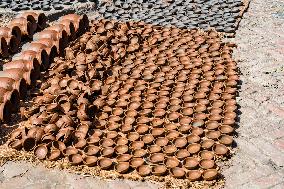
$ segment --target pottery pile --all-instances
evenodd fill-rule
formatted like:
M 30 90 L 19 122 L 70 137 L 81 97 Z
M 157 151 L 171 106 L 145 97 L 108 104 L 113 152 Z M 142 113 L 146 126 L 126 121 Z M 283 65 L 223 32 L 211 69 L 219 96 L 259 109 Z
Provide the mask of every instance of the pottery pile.
M 69 7 L 77 3 L 95 2 L 95 0 L 1 0 L 0 4 L 0 8 L 8 8 L 12 10 L 13 11 L 32 10 L 52 11 L 55 11 L 62 10 L 67 7 Z
M 101 0 L 98 7 L 98 12 L 102 14 L 105 18 L 122 20 L 127 21 L 132 20 L 139 21 L 141 20 L 151 24 L 165 26 L 172 25 L 181 28 L 200 28 L 206 30 L 214 27 L 218 32 L 235 33 L 241 13 L 241 9 L 243 8 L 243 4 L 242 0 L 170 0 L 131 0 L 114 0 L 110 2 Z
M 28 89 L 34 88 L 37 79 L 39 78 L 42 71 L 46 71 L 55 56 L 63 54 L 65 48 L 68 44 L 69 41 L 74 40 L 78 36 L 85 32 L 88 27 L 88 18 L 85 16 L 81 16 L 72 14 L 61 17 L 59 22 L 33 35 L 33 41 L 24 45 L 21 52 L 13 56 L 11 61 L 3 65 L 3 71 L 0 71 L 0 92 L 1 96 L 0 107 L 0 119 L 2 122 L 6 122 L 10 120 L 11 114 L 17 112 L 19 108 L 20 99 L 25 99 Z M 35 14 L 31 13 L 23 13 L 29 21 Z M 19 18 L 23 21 L 23 16 Z
M 33 37 L 34 33 L 41 30 L 45 28 L 46 24 L 46 16 L 42 13 L 28 12 L 24 12 L 26 13 L 19 14 L 18 16 L 8 23 L 8 25 L 4 27 L 0 27 L 0 36 L 1 40 L 0 49 L 0 56 L 4 58 L 6 58 L 11 54 L 15 53 L 19 50 L 20 42 L 27 38 L 30 39 Z
M 57 59 L 48 72 L 37 96 L 33 100 L 33 105 L 26 109 L 22 109 L 21 114 L 27 120 L 28 126 L 16 130 L 11 134 L 8 146 L 20 150 L 33 151 L 38 158 L 54 161 L 62 158 L 73 165 L 97 166 L 104 170 L 115 170 L 120 174 L 135 173 L 141 176 L 161 176 L 169 174 L 176 178 L 185 178 L 191 181 L 200 180 L 215 180 L 218 175 L 217 159 L 223 158 L 229 155 L 232 142 L 237 108 L 235 99 L 238 79 L 236 64 L 231 56 L 233 44 L 229 43 L 223 43 L 215 31 L 203 32 L 196 30 L 183 30 L 175 28 L 154 26 L 140 22 L 131 22 L 121 23 L 105 20 L 94 21 L 90 30 L 81 37 L 67 49 L 64 59 Z

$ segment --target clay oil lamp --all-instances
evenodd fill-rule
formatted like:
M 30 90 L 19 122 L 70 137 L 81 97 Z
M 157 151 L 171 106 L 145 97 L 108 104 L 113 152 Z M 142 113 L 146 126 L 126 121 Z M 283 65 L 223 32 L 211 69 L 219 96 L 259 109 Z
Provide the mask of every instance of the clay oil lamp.
M 137 166 L 137 171 L 139 175 L 145 177 L 143 176 L 147 176 L 151 174 L 152 170 L 150 166 L 148 165 L 142 165 L 138 167 Z
M 128 162 L 132 157 L 132 155 L 128 154 L 120 154 L 122 155 L 118 155 L 116 159 L 117 159 L 118 162 Z
M 175 157 L 168 157 L 164 162 L 164 163 L 167 168 L 171 168 L 178 167 L 180 165 L 180 161 Z
M 220 143 L 225 145 L 230 146 L 233 142 L 233 137 L 228 135 L 221 135 L 218 140 L 219 140 Z
M 132 123 L 129 123 L 129 120 L 132 122 L 132 120 L 135 121 L 135 119 L 130 119 L 132 118 L 128 119 L 126 116 L 125 121 L 126 122 L 128 123 L 122 124 L 122 125 L 120 129 L 121 132 L 124 133 L 128 133 L 132 131 L 133 130 L 133 126 L 131 125 Z
M 188 152 L 186 149 L 178 149 L 180 150 L 176 151 L 175 156 L 180 160 L 182 160 L 190 156 L 189 150 Z
M 214 160 L 204 159 L 202 159 L 199 164 L 201 168 L 206 169 L 210 169 L 214 167 L 215 167 L 215 165 Z
M 147 153 L 147 150 L 141 149 L 135 149 L 137 150 L 133 150 L 132 153 L 133 157 L 137 158 L 141 158 L 139 157 L 143 158 Z
M 174 141 L 174 145 L 178 148 L 185 148 L 185 147 L 187 144 L 188 143 L 186 138 L 182 137 L 178 137 L 180 138 L 176 138 Z
M 223 125 L 218 128 L 221 133 L 224 134 L 229 134 L 233 133 L 234 129 L 234 128 L 228 125 Z
M 157 164 L 163 162 L 165 159 L 165 155 L 162 153 L 152 153 L 154 154 L 150 155 L 149 160 L 152 162 L 150 163 Z
M 206 150 L 202 150 L 204 151 L 200 151 L 199 154 L 198 154 L 201 159 L 206 159 L 213 160 L 215 157 L 214 152 Z
M 30 151 L 34 149 L 36 145 L 36 140 L 33 138 L 27 137 L 23 139 L 23 149 L 26 151 Z
M 194 127 L 191 129 L 196 130 L 196 128 L 204 127 L 202 126 L 205 124 L 204 120 L 195 119 L 191 122 L 193 123 L 191 125 Z
M 183 166 L 187 169 L 195 169 L 199 167 L 199 159 L 194 157 L 187 157 L 183 162 Z
M 164 126 L 167 131 L 171 131 L 177 129 L 178 124 L 172 123 L 166 123 L 168 124 L 164 124 L 166 125 Z
M 207 181 L 210 181 L 216 179 L 218 175 L 218 173 L 216 169 L 208 169 L 204 171 L 202 175 L 203 179 Z
M 150 131 L 152 135 L 156 138 L 156 137 L 160 137 L 160 136 L 164 135 L 165 131 L 164 128 L 152 128 L 154 129 L 150 129 L 152 130 Z
M 201 140 L 199 136 L 194 134 L 191 134 L 186 137 L 186 138 L 189 144 L 192 143 L 197 143 Z
M 144 143 L 143 141 L 134 141 L 130 143 L 130 148 L 133 150 L 139 149 L 143 148 L 145 144 Z
M 220 131 L 210 130 L 211 131 L 207 131 L 205 134 L 206 137 L 210 139 L 216 140 L 220 137 L 221 133 Z
M 132 168 L 136 168 L 139 167 L 145 163 L 144 159 L 142 158 L 132 158 L 130 161 L 130 165 Z
M 153 167 L 152 170 L 152 174 L 157 176 L 161 176 L 165 174 L 167 171 L 167 167 L 163 165 L 157 165 Z
M 101 140 L 100 141 L 100 145 L 103 147 L 110 147 L 114 145 L 116 143 L 111 139 L 105 138 Z
M 187 147 L 187 151 L 191 154 L 195 154 L 199 152 L 201 148 L 201 145 L 197 143 L 191 143 L 193 144 L 189 144 Z
M 116 164 L 115 169 L 117 172 L 122 174 L 126 173 L 129 169 L 130 165 L 129 162 L 118 162 L 120 163 Z
M 188 124 L 184 124 L 184 122 L 182 122 L 182 124 L 180 120 L 181 125 L 180 127 L 179 125 L 178 131 L 184 134 L 185 134 L 189 133 L 192 127 L 187 123 L 192 120 L 189 118 L 191 120 L 187 121 L 184 121 Z
M 184 169 L 183 168 L 175 167 L 176 168 L 171 168 L 170 171 L 171 175 L 175 178 L 183 178 L 184 177 L 186 173 Z
M 141 137 L 140 136 L 137 132 L 130 132 L 129 134 L 128 132 L 127 139 L 132 142 L 137 140 Z
M 36 147 L 34 151 L 35 156 L 36 156 L 41 160 L 46 158 L 48 151 L 47 147 L 45 146 L 47 145 L 40 145 Z
M 160 146 L 156 145 L 152 145 L 148 147 L 148 150 L 150 154 L 158 153 L 162 151 L 162 148 Z
M 201 136 L 203 135 L 204 131 L 202 128 L 193 126 L 191 130 L 191 133 L 196 135 Z
M 84 153 L 88 156 L 94 156 L 99 154 L 100 150 L 101 149 L 97 146 L 93 145 L 89 145 L 84 148 Z
M 216 155 L 221 156 L 226 155 L 229 151 L 229 150 L 225 145 L 221 144 L 215 144 L 213 148 L 214 151 Z
M 91 167 L 95 166 L 97 163 L 98 158 L 94 156 L 85 156 L 83 159 L 83 164 L 88 166 Z
M 206 124 L 206 129 L 210 130 L 214 130 L 218 128 L 220 124 L 216 121 L 208 121 Z
M 196 181 L 200 180 L 200 179 L 202 175 L 201 171 L 199 170 L 191 170 L 187 172 L 187 177 L 190 181 L 194 182 L 192 181 Z
M 152 126 L 154 127 L 158 127 L 163 125 L 164 124 L 164 120 L 160 118 L 153 118 L 151 122 Z
M 139 124 L 141 125 L 138 125 L 135 129 L 136 132 L 140 135 L 146 134 L 149 130 L 149 126 L 148 126 L 144 124 Z
M 73 165 L 78 165 L 82 163 L 83 161 L 83 159 L 81 155 L 79 154 L 73 154 L 68 156 L 68 161 Z
M 165 137 L 160 137 L 156 139 L 154 143 L 155 144 L 162 147 L 166 146 L 169 142 L 169 140 Z
M 179 137 L 181 133 L 175 130 L 169 130 L 171 131 L 167 132 L 166 137 L 167 138 L 170 140 L 173 140 L 179 138 Z
M 101 158 L 100 160 L 99 158 L 98 164 L 101 169 L 106 170 L 111 169 L 109 168 L 113 165 L 113 161 L 109 158 Z
M 170 156 L 174 155 L 177 150 L 176 146 L 174 145 L 166 145 L 168 146 L 164 146 L 163 149 L 163 153 L 164 153 L 169 156 Z
M 154 139 L 153 135 L 149 134 L 145 134 L 147 135 L 142 136 L 142 141 L 146 144 L 151 144 L 154 140 Z

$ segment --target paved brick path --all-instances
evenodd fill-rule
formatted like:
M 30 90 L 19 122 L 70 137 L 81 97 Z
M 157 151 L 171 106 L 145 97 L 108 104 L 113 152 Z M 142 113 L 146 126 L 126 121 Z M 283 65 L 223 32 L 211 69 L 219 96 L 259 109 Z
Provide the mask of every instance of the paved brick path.
M 284 88 L 284 2 L 281 0 L 252 0 L 249 10 L 242 21 L 236 37 L 234 41 L 238 43 L 238 48 L 235 52 L 235 58 L 240 60 L 239 66 L 242 73 L 241 80 L 243 81 L 240 94 L 238 101 L 241 108 L 240 124 L 237 130 L 239 136 L 236 141 L 238 146 L 236 154 L 231 160 L 231 167 L 227 168 L 224 172 L 227 181 L 226 188 L 240 188 L 244 189 L 261 188 L 284 188 Z
M 226 164 L 230 165 L 225 168 L 223 173 L 226 178 L 226 188 L 239 189 L 256 189 L 267 188 L 284 189 L 284 4 L 283 0 L 252 0 L 250 7 L 241 23 L 240 27 L 234 40 L 239 46 L 235 53 L 235 58 L 240 60 L 239 66 L 242 73 L 241 80 L 243 81 L 240 94 L 238 101 L 241 107 L 240 124 L 237 130 L 238 134 L 237 142 L 236 155 Z M 151 189 L 157 188 L 160 186 L 149 182 L 125 181 L 120 180 L 110 181 L 104 181 L 97 178 L 86 177 L 57 170 L 49 170 L 40 166 L 34 167 L 30 164 L 25 162 L 8 162 L 0 168 L 0 189 L 34 189 L 67 189 L 78 188 L 83 189 L 87 188 L 102 189 L 112 188 L 119 189 L 140 189 L 144 188 Z

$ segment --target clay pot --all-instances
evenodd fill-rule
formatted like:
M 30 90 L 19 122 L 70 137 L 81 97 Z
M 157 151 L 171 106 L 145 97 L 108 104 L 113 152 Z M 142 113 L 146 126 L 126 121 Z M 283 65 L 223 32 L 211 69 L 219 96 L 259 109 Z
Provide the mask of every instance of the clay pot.
M 156 153 L 161 152 L 162 148 L 160 146 L 156 145 L 152 145 L 148 147 L 148 150 L 150 154 L 152 154 Z
M 45 146 L 47 145 L 40 145 L 36 147 L 34 151 L 35 156 L 36 156 L 41 160 L 46 158 L 48 151 L 47 147 Z
M 199 165 L 199 159 L 194 157 L 188 157 L 184 160 L 183 165 L 184 167 L 188 169 L 196 169 Z
M 144 164 L 144 160 L 141 158 L 132 158 L 130 162 L 131 167 L 133 168 L 137 168 L 143 165 Z
M 99 165 L 101 169 L 105 170 L 110 169 L 110 168 L 113 164 L 113 161 L 109 158 L 101 158 L 100 160 L 99 158 L 98 165 Z
M 58 149 L 62 152 L 66 149 L 66 145 L 62 142 L 58 141 L 53 141 L 51 145 L 53 147 L 51 148 Z
M 166 138 L 164 137 L 160 137 L 156 139 L 154 143 L 159 146 L 163 147 L 167 145 L 169 142 L 170 141 Z
M 171 168 L 178 167 L 180 163 L 180 161 L 175 157 L 169 157 L 165 160 L 164 165 L 165 163 L 166 167 Z
M 129 149 L 127 145 L 119 145 L 115 147 L 116 154 L 126 154 L 124 153 L 128 152 Z
M 186 149 L 179 149 L 175 154 L 175 155 L 178 159 L 182 160 L 190 156 L 189 150 L 188 152 Z
M 234 128 L 228 125 L 223 125 L 219 127 L 219 131 L 224 134 L 230 134 L 234 132 Z
M 165 159 L 165 155 L 162 153 L 152 153 L 154 154 L 150 155 L 149 159 L 152 163 L 157 164 L 163 162 Z
M 162 136 L 165 132 L 166 131 L 162 128 L 152 128 L 151 133 L 154 137 L 158 137 Z
M 100 142 L 100 145 L 103 147 L 110 147 L 114 145 L 115 144 L 113 140 L 112 139 L 104 138 L 106 139 L 102 139 Z
M 216 169 L 207 169 L 209 170 L 205 170 L 202 175 L 203 179 L 209 181 L 216 179 L 218 175 L 218 173 Z
M 176 146 L 174 145 L 167 145 L 169 146 L 164 146 L 163 151 L 166 155 L 170 156 L 174 154 L 177 150 Z
M 232 144 L 233 142 L 233 137 L 228 135 L 221 135 L 218 140 L 219 140 L 220 143 L 225 145 L 229 145 L 228 146 Z
M 205 136 L 210 139 L 217 140 L 220 136 L 221 135 L 220 131 L 209 130 L 211 131 L 206 132 Z
M 182 137 L 178 137 L 180 138 L 176 138 L 174 141 L 174 145 L 178 148 L 185 148 L 187 144 L 188 143 L 186 138 Z
M 147 165 L 142 165 L 138 167 L 136 168 L 138 169 L 136 169 L 139 175 L 145 177 L 143 176 L 147 176 L 150 175 L 152 170 L 151 171 L 151 167 Z
M 214 151 L 216 155 L 220 156 L 225 155 L 229 152 L 229 150 L 225 145 L 221 144 L 215 144 L 213 148 Z
M 82 163 L 83 161 L 83 157 L 79 154 L 73 154 L 68 156 L 68 160 L 71 164 L 72 165 L 78 165 Z
M 142 141 L 146 144 L 151 144 L 154 140 L 154 139 L 153 135 L 149 134 L 142 136 Z
M 52 149 L 48 152 L 47 157 L 47 159 L 50 161 L 55 161 L 59 159 L 61 155 L 61 151 L 58 149 Z
M 160 176 L 164 175 L 167 171 L 167 167 L 163 165 L 157 165 L 153 167 L 152 170 L 153 175 Z
M 63 150 L 63 154 L 64 156 L 68 156 L 73 155 L 78 153 L 78 149 L 74 148 L 76 147 L 68 146 L 67 148 Z
M 132 155 L 128 154 L 120 154 L 122 155 L 118 155 L 116 159 L 117 159 L 118 162 L 128 162 L 132 157 Z
M 129 162 L 120 162 L 115 166 L 115 170 L 120 173 L 122 174 L 127 172 L 128 171 L 130 166 Z
M 184 177 L 186 173 L 183 168 L 175 167 L 176 168 L 171 168 L 170 171 L 171 175 L 175 178 L 183 178 Z
M 189 172 L 188 170 L 187 177 L 190 181 L 197 181 L 201 178 L 202 174 L 201 171 L 197 170 L 190 170 Z
M 179 132 L 175 130 L 172 130 L 168 132 L 166 136 L 169 140 L 173 140 L 179 137 L 180 136 L 180 132 Z
M 26 151 L 30 151 L 34 149 L 36 145 L 36 139 L 35 138 L 27 137 L 23 139 L 23 149 Z
M 85 154 L 88 156 L 94 156 L 99 154 L 100 150 L 101 149 L 97 146 L 93 145 L 89 145 L 85 147 L 84 150 Z
M 139 157 L 143 158 L 147 153 L 147 151 L 143 149 L 137 149 L 133 151 L 132 152 L 133 157 L 134 157 L 137 158 L 135 157 L 139 158 Z
M 110 147 L 106 147 L 101 149 L 101 153 L 103 157 L 112 157 L 114 153 L 114 148 Z
M 98 158 L 94 156 L 85 156 L 83 159 L 83 164 L 88 166 L 91 167 L 95 166 L 97 164 Z
M 189 153 L 194 154 L 198 153 L 200 151 L 201 147 L 201 145 L 197 143 L 193 143 L 189 145 L 188 145 L 187 149 Z

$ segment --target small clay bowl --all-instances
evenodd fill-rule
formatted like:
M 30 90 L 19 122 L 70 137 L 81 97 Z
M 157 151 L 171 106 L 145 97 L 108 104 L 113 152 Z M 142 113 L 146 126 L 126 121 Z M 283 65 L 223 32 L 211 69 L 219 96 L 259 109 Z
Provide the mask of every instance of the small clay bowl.
M 218 128 L 221 133 L 224 134 L 230 134 L 234 132 L 234 128 L 228 125 L 223 125 Z
M 161 152 L 162 148 L 160 146 L 156 145 L 152 145 L 148 147 L 148 150 L 150 154 Z
M 221 133 L 220 131 L 210 130 L 211 131 L 207 131 L 205 135 L 207 138 L 211 139 L 216 140 L 220 137 Z
M 68 158 L 69 162 L 73 165 L 78 165 L 82 163 L 83 161 L 83 159 L 81 155 L 79 154 L 71 154 L 73 155 L 69 155 Z
M 152 128 L 151 130 L 151 134 L 155 137 L 162 137 L 160 136 L 164 135 L 165 131 L 164 128 Z
M 116 159 L 117 159 L 118 162 L 125 162 L 129 161 L 132 157 L 132 155 L 128 154 L 120 154 L 122 155 L 118 155 Z
M 144 143 L 143 141 L 134 141 L 130 143 L 130 148 L 133 150 L 139 149 L 143 148 L 145 144 Z
M 228 135 L 221 135 L 218 140 L 219 140 L 220 143 L 225 145 L 230 146 L 233 142 L 233 137 Z
M 175 155 L 174 154 L 177 150 L 176 146 L 174 145 L 166 145 L 168 146 L 164 146 L 163 149 L 163 153 L 169 156 Z
M 142 141 L 146 144 L 151 144 L 154 140 L 154 139 L 153 135 L 149 134 L 142 136 Z
M 208 121 L 206 124 L 206 129 L 210 130 L 214 130 L 219 127 L 220 124 L 216 121 Z
M 133 157 L 137 158 L 141 157 L 141 158 L 145 156 L 147 154 L 147 150 L 141 149 L 137 149 L 133 151 L 132 152 Z
M 144 124 L 139 124 L 141 125 L 138 125 L 135 129 L 136 132 L 140 135 L 146 134 L 149 130 L 149 126 L 148 126 Z
M 155 153 L 151 155 L 150 154 L 149 160 L 152 161 L 150 162 L 155 164 L 162 163 L 165 159 L 165 155 L 162 153 Z
M 192 143 L 197 143 L 201 140 L 199 136 L 194 134 L 190 134 L 192 135 L 189 135 L 186 137 L 189 144 Z
M 174 143 L 174 145 L 178 148 L 185 148 L 187 146 L 187 142 L 188 143 L 186 138 L 184 137 L 178 137 L 180 138 L 176 138 L 173 143 Z
M 212 147 L 215 143 L 215 141 L 211 139 L 206 139 L 201 142 L 201 147 L 204 149 L 211 149 Z
M 183 178 L 184 177 L 186 173 L 184 169 L 183 168 L 175 167 L 176 168 L 171 168 L 170 171 L 171 175 L 175 178 Z
M 157 176 L 161 176 L 165 174 L 167 171 L 167 167 L 163 165 L 157 165 L 153 167 L 152 170 L 152 174 Z
M 191 143 L 193 144 L 189 144 L 187 147 L 187 151 L 191 154 L 195 154 L 199 152 L 201 148 L 201 145 L 197 143 Z
M 179 132 L 175 130 L 170 130 L 172 131 L 167 132 L 166 137 L 167 138 L 170 140 L 173 140 L 179 137 L 180 136 L 180 132 Z
M 47 145 L 40 145 L 36 147 L 34 151 L 34 154 L 41 160 L 45 159 L 47 155 L 48 151 L 47 147 L 45 146 Z
M 218 174 L 217 170 L 215 169 L 207 169 L 209 170 L 205 170 L 202 175 L 203 179 L 207 181 L 211 181 L 217 178 Z
M 128 140 L 126 137 L 119 137 L 118 139 L 117 137 L 116 144 L 117 145 L 127 145 L 129 141 Z
M 65 149 L 63 151 L 64 156 L 66 156 L 73 155 L 78 153 L 78 149 L 75 148 L 71 146 L 70 146 Z
M 202 159 L 206 159 L 211 160 L 215 158 L 214 152 L 206 150 L 201 151 L 199 153 L 199 157 Z
M 115 147 L 115 151 L 117 155 L 118 153 L 118 155 L 127 153 L 129 149 L 127 145 L 119 145 Z
M 191 170 L 189 171 L 188 171 L 187 175 L 187 179 L 188 179 L 193 182 L 193 181 L 197 181 L 200 180 L 200 179 L 202 175 L 201 171 L 197 170 Z
M 165 137 L 160 137 L 156 139 L 154 143 L 155 144 L 162 147 L 166 146 L 169 142 L 169 140 Z
M 191 132 L 191 133 L 199 136 L 203 135 L 204 131 L 202 128 L 198 127 L 192 127 Z
M 172 123 L 166 123 L 168 124 L 164 124 L 166 125 L 164 126 L 167 131 L 175 130 L 177 128 L 178 124 Z
M 178 149 L 180 150 L 176 151 L 175 156 L 176 157 L 181 160 L 182 160 L 190 156 L 190 153 L 185 149 Z
M 101 155 L 104 157 L 112 157 L 114 153 L 114 148 L 110 147 L 104 147 L 106 148 L 102 148 L 101 151 Z
M 221 144 L 215 144 L 213 148 L 214 151 L 216 155 L 221 156 L 226 155 L 229 151 L 229 150 L 225 145 Z
M 112 139 L 104 138 L 106 139 L 102 139 L 100 142 L 100 145 L 103 147 L 110 147 L 114 145 L 115 143 Z
M 97 155 L 100 151 L 100 148 L 97 146 L 93 145 L 89 145 L 85 147 L 84 150 L 85 154 L 88 156 L 93 156 Z
M 139 139 L 140 137 L 140 135 L 136 132 L 130 132 L 127 136 L 128 140 L 131 141 L 135 141 Z
M 207 159 L 203 159 L 199 162 L 199 166 L 204 169 L 210 169 L 214 167 L 215 167 L 215 163 L 214 160 Z
M 180 163 L 180 161 L 175 157 L 168 157 L 164 162 L 164 165 L 165 163 L 166 167 L 171 168 L 178 167 Z
M 194 169 L 198 168 L 199 164 L 199 159 L 194 157 L 187 157 L 183 162 L 183 166 L 187 169 Z
M 122 174 L 126 173 L 129 169 L 130 167 L 130 166 L 129 162 L 118 162 L 118 164 L 116 164 L 115 169 L 116 171 Z
M 132 168 L 136 168 L 144 164 L 145 162 L 143 158 L 132 158 L 130 161 L 130 165 Z
M 113 164 L 113 161 L 109 158 L 102 158 L 98 161 L 98 165 L 99 165 L 101 169 L 106 170 L 110 168 Z
M 85 156 L 83 159 L 83 164 L 88 166 L 91 167 L 95 166 L 97 163 L 98 158 L 95 156 Z
M 191 128 L 193 128 L 189 125 L 188 124 L 184 125 L 181 125 L 178 129 L 178 131 L 184 134 L 185 134 L 189 133 Z
M 152 170 L 150 166 L 148 165 L 142 165 L 138 167 L 136 168 L 138 169 L 136 169 L 139 175 L 145 177 L 143 176 L 147 176 L 151 174 Z

